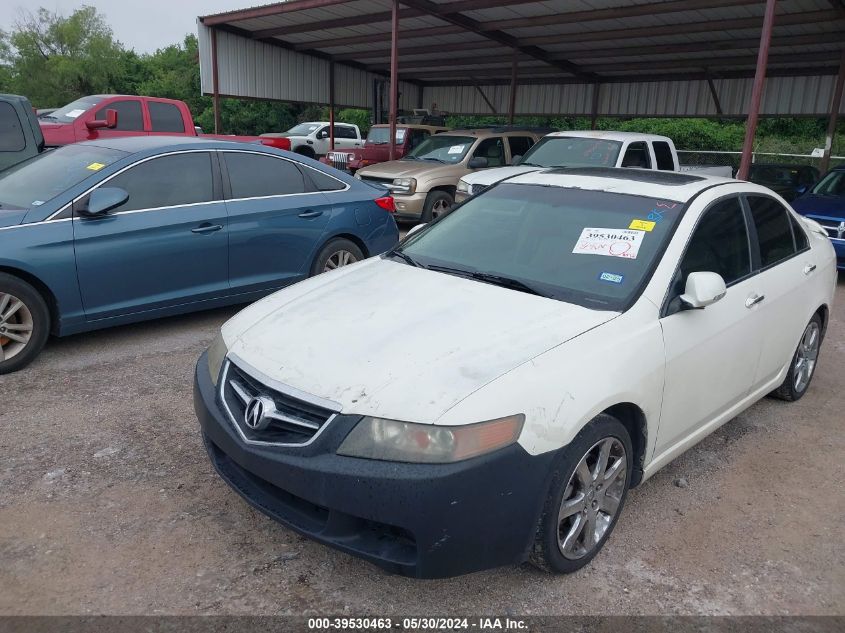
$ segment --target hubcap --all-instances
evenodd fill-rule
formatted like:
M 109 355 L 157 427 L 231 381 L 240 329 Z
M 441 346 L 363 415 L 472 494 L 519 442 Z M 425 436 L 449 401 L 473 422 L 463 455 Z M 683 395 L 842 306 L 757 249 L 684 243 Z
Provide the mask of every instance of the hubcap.
M 340 250 L 330 256 L 324 268 L 324 272 L 325 272 L 354 263 L 358 260 L 353 253 L 345 250 Z
M 448 201 L 441 199 L 435 201 L 432 207 L 432 217 L 433 219 L 438 217 L 447 211 L 451 208 L 451 205 Z
M 23 302 L 13 295 L 0 292 L 0 361 L 9 360 L 22 352 L 30 340 L 33 328 L 33 321 L 31 312 Z
M 816 364 L 819 351 L 820 337 L 820 329 L 817 323 L 813 321 L 807 327 L 801 340 L 798 347 L 794 368 L 794 387 L 797 392 L 803 392 L 807 387 L 813 374 Z
M 607 532 L 618 512 L 627 479 L 627 458 L 624 446 L 617 438 L 609 437 L 594 444 L 581 459 L 570 478 L 564 493 L 558 517 L 558 546 L 563 556 L 571 560 L 579 559 L 591 553 Z

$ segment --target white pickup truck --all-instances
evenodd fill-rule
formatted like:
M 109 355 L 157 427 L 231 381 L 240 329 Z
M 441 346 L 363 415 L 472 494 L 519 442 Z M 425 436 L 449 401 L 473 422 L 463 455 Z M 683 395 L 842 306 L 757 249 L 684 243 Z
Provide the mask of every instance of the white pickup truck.
M 681 166 L 672 140 L 665 136 L 637 133 L 609 131 L 565 131 L 551 133 L 542 138 L 521 157 L 514 159 L 512 166 L 489 169 L 480 169 L 462 177 L 458 184 L 455 202 L 460 202 L 502 180 L 518 174 L 554 167 L 626 167 L 670 171 L 692 171 L 710 175 L 732 177 L 731 166 L 715 167 Z
M 284 137 L 291 140 L 291 151 L 313 158 L 318 158 L 327 154 L 330 149 L 330 122 L 305 122 L 297 125 L 283 133 L 269 133 L 260 135 L 264 137 Z M 363 140 L 359 129 L 357 125 L 341 123 L 335 123 L 334 128 L 335 149 L 353 149 L 363 147 Z

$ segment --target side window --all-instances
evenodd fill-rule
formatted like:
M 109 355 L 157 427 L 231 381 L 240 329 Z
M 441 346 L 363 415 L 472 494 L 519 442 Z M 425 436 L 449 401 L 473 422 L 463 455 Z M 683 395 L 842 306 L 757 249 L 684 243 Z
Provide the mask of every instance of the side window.
M 675 168 L 673 154 L 671 149 L 668 143 L 664 141 L 656 141 L 652 143 L 658 170 L 674 171 Z
M 791 224 L 795 243 L 796 251 L 800 252 L 810 247 L 809 244 L 807 235 L 803 227 L 799 222 L 792 214 L 788 214 L 789 219 Z
M 722 276 L 727 286 L 751 273 L 751 263 L 748 234 L 739 198 L 729 197 L 715 203 L 704 213 L 689 242 L 680 267 L 681 275 L 679 292 L 682 292 L 687 276 L 693 272 L 715 272 Z
M 324 127 L 317 131 L 315 135 L 316 139 L 325 138 L 329 138 L 330 133 L 329 135 L 330 130 L 329 126 L 324 126 Z
M 228 172 L 232 195 L 234 199 L 242 198 L 261 197 L 302 193 L 307 191 L 302 173 L 294 162 L 287 160 L 266 155 L 236 152 L 225 152 L 224 156 Z
M 512 158 L 516 156 L 523 156 L 530 148 L 534 142 L 531 137 L 516 137 L 512 136 L 508 137 L 508 141 Z
M 503 140 L 501 137 L 493 137 L 481 141 L 472 157 L 483 157 L 487 158 L 489 167 L 500 167 L 505 165 L 505 156 Z
M 773 198 L 762 196 L 746 196 L 756 230 L 760 250 L 761 266 L 764 268 L 786 259 L 795 253 L 792 231 L 787 210 Z
M 651 168 L 651 162 L 646 142 L 631 142 L 625 153 L 621 166 L 624 167 L 643 168 L 647 169 Z
M 184 133 L 185 129 L 184 120 L 181 112 L 178 107 L 173 104 L 153 101 L 147 101 L 148 105 L 151 122 L 151 130 L 154 132 L 171 132 Z M 120 115 L 117 120 L 120 122 Z
M 0 151 L 20 151 L 26 148 L 26 141 L 18 115 L 14 108 L 10 103 L 4 102 L 0 102 Z
M 316 189 L 323 192 L 340 190 L 345 188 L 345 184 L 334 178 L 318 170 L 306 167 L 304 170 L 308 177 L 313 183 Z
M 347 126 L 335 126 L 335 138 L 353 139 L 357 139 L 357 136 L 355 132 L 354 128 Z
M 427 130 L 411 130 L 410 132 L 409 149 L 413 149 L 419 145 L 430 136 Z
M 100 120 L 106 120 L 106 109 L 113 109 L 117 111 L 118 118 L 117 125 L 114 129 L 125 131 L 144 131 L 143 116 L 141 102 L 137 100 L 126 100 L 114 102 L 99 109 L 95 115 L 95 119 Z
M 125 189 L 130 195 L 127 201 L 113 212 L 135 210 L 207 202 L 213 200 L 213 186 L 211 160 L 209 152 L 194 152 L 160 157 L 138 164 L 105 183 L 103 187 L 117 187 Z

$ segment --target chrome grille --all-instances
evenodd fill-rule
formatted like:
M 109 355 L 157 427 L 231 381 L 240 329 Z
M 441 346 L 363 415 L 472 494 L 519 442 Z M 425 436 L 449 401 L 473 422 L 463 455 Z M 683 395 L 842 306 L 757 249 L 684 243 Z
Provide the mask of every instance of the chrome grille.
M 477 184 L 473 184 L 470 188 L 470 192 L 473 196 L 481 193 L 490 187 L 490 185 Z
M 845 221 L 839 223 L 834 225 L 830 223 L 832 219 L 828 218 L 821 218 L 808 215 L 807 217 L 819 223 L 826 231 L 831 239 L 836 239 L 841 240 L 845 239 Z
M 361 175 L 361 179 L 365 181 L 379 183 L 377 184 L 385 185 L 392 184 L 394 179 L 392 178 L 381 177 L 369 176 Z
M 220 381 L 220 395 L 231 422 L 244 440 L 249 443 L 301 446 L 309 443 L 328 423 L 336 412 L 302 400 L 267 386 L 227 359 Z M 246 421 L 247 407 L 255 399 L 262 399 L 266 404 L 264 416 L 265 420 L 260 429 L 251 428 Z
M 330 152 L 326 155 L 328 160 L 334 168 L 341 170 L 347 170 L 351 154 L 344 152 Z

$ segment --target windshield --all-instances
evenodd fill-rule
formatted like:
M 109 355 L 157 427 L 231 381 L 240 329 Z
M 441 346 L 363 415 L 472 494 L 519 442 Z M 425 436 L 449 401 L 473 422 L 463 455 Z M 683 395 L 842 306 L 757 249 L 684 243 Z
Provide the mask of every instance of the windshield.
M 750 167 L 749 180 L 758 184 L 782 186 L 798 185 L 800 173 L 799 169 L 795 168 L 760 165 Z
M 295 126 L 284 133 L 293 136 L 306 136 L 310 134 L 322 126 L 324 124 L 316 123 L 304 123 Z
M 114 162 L 127 155 L 126 152 L 97 146 L 73 144 L 43 153 L 4 172 L 0 178 L 0 205 L 27 208 L 40 206 Z
M 63 123 L 71 123 L 78 117 L 106 98 L 99 96 L 88 96 L 79 99 L 40 118 L 47 121 L 51 121 Z
M 682 203 L 632 195 L 559 187 L 503 183 L 473 198 L 428 228 L 411 237 L 399 250 L 419 265 L 432 268 L 445 267 L 466 273 L 482 273 L 507 278 L 512 288 L 519 284 L 547 297 L 599 310 L 622 310 L 627 308 L 650 276 L 681 216 Z
M 425 160 L 453 164 L 461 162 L 464 157 L 473 145 L 477 139 L 471 136 L 456 136 L 439 134 L 430 137 L 424 141 L 402 159 Z
M 829 172 L 813 189 L 812 193 L 819 195 L 838 196 L 845 196 L 845 170 L 841 171 L 838 170 Z
M 390 133 L 389 127 L 374 127 L 370 129 L 366 140 L 368 144 L 380 145 L 383 144 L 388 144 Z M 395 144 L 403 144 L 406 132 L 406 128 L 397 128 L 396 131 Z
M 622 142 L 589 138 L 552 136 L 545 136 L 524 155 L 520 163 L 545 167 L 584 167 L 595 166 L 614 167 L 622 146 Z

